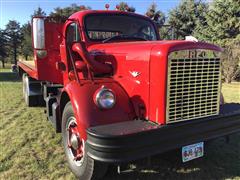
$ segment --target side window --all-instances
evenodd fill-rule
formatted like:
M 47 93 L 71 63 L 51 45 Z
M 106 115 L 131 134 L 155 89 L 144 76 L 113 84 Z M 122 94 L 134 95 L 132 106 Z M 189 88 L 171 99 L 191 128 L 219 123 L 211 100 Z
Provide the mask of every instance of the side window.
M 149 26 L 145 26 L 141 28 L 140 32 L 145 39 L 150 40 L 156 39 L 156 37 L 155 32 L 153 32 L 151 27 Z
M 68 26 L 66 36 L 67 44 L 73 44 L 71 43 L 76 42 L 80 41 L 80 36 L 78 26 L 76 23 L 72 23 Z

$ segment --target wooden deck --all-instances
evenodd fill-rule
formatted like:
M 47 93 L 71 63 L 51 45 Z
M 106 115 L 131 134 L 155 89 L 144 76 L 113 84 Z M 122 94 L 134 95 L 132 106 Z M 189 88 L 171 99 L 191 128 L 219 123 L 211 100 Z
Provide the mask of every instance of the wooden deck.
M 38 80 L 38 74 L 36 66 L 34 61 L 18 61 L 18 66 L 26 73 L 33 78 Z
M 36 68 L 35 63 L 34 61 L 19 61 L 22 63 L 32 69 L 35 69 Z

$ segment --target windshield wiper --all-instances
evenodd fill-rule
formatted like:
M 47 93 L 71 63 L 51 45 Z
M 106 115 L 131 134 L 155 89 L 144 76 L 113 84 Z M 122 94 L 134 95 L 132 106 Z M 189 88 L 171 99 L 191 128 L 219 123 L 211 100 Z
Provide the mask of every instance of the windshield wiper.
M 147 39 L 141 37 L 137 37 L 124 34 L 120 34 L 122 35 L 116 35 L 108 38 L 102 41 L 104 43 L 114 40 L 121 39 L 129 39 L 142 40 L 147 41 Z

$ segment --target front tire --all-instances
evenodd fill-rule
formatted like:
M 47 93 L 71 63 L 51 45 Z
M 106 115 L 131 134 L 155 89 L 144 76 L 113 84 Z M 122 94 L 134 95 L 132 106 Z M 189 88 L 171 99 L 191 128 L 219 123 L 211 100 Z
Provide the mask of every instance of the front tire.
M 65 107 L 63 112 L 62 121 L 62 135 L 64 148 L 68 163 L 73 173 L 79 178 L 85 180 L 98 179 L 104 176 L 107 170 L 107 168 L 106 164 L 103 164 L 92 159 L 87 155 L 85 147 L 85 143 L 83 139 L 82 139 L 78 129 L 78 125 L 72 108 L 71 102 L 68 102 Z

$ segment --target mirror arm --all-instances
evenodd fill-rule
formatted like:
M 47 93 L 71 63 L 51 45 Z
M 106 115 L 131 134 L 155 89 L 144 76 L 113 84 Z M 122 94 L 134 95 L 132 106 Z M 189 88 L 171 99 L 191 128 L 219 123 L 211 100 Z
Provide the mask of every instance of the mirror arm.
M 74 73 L 75 76 L 78 83 L 80 83 L 80 80 L 78 76 L 77 71 L 73 58 L 70 47 L 68 45 L 67 48 L 69 52 L 71 62 L 73 67 Z

